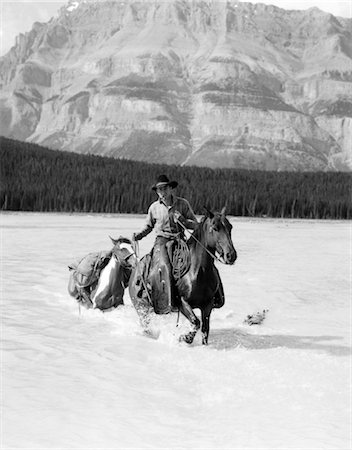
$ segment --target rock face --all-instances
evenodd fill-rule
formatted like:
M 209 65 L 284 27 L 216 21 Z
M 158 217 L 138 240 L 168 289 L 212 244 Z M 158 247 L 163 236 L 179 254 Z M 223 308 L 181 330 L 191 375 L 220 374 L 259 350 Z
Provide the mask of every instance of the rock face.
M 58 17 L 45 24 L 35 23 L 31 32 L 19 36 L 15 45 L 0 61 L 0 95 L 1 135 L 17 139 L 32 141 L 52 148 L 160 163 L 273 170 L 352 170 L 352 20 L 334 17 L 315 8 L 305 11 L 288 11 L 272 6 L 231 1 L 170 1 L 151 2 L 89 1 L 71 2 L 61 10 Z

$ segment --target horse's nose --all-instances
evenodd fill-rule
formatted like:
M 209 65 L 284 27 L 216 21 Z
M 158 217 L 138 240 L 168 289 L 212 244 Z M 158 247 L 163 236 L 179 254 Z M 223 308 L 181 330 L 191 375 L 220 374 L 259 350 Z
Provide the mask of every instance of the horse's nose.
M 226 259 L 228 262 L 228 263 L 232 264 L 236 261 L 237 257 L 237 253 L 236 250 L 232 250 L 234 251 L 230 251 L 226 253 Z

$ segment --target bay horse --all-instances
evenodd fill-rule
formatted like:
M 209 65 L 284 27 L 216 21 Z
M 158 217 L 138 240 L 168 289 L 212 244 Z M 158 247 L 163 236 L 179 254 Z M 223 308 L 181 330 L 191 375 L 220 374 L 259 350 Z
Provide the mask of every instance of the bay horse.
M 94 309 L 107 310 L 124 304 L 123 297 L 126 286 L 127 287 L 132 268 L 136 263 L 136 259 L 134 251 L 132 247 L 132 242 L 127 238 L 121 237 L 114 239 L 110 237 L 114 245 L 111 251 L 108 253 L 109 261 L 101 271 L 98 280 L 91 285 L 86 287 L 84 291 L 78 286 L 74 276 L 74 271 L 71 271 L 68 288 L 70 295 L 74 297 L 88 309 L 92 308 Z
M 196 229 L 187 241 L 190 253 L 190 266 L 189 271 L 175 281 L 177 294 L 176 305 L 181 313 L 192 323 L 192 330 L 179 338 L 190 345 L 202 324 L 202 344 L 206 345 L 208 341 L 210 324 L 210 316 L 212 309 L 222 307 L 225 301 L 224 291 L 218 270 L 213 261 L 218 260 L 226 264 L 234 264 L 237 258 L 237 253 L 234 247 L 231 236 L 232 226 L 225 215 L 225 208 L 219 213 L 213 213 L 208 210 Z M 143 295 L 138 294 L 140 287 L 137 282 L 138 274 L 140 278 L 143 264 L 139 263 L 133 271 L 130 280 L 129 289 L 131 300 L 140 318 L 141 323 L 147 333 L 151 311 L 153 311 L 153 291 L 148 293 L 150 284 L 156 284 L 159 280 L 151 280 L 149 274 L 149 279 L 143 281 L 144 288 L 148 292 Z M 201 310 L 201 323 L 193 311 L 196 307 Z M 149 272 L 157 278 L 158 270 Z M 159 283 L 160 289 L 164 286 Z

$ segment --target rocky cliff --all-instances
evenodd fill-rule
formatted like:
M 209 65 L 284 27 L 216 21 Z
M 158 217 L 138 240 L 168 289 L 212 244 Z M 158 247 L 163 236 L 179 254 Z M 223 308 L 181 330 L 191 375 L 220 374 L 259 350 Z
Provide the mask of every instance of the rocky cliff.
M 334 17 L 315 8 L 305 11 L 288 11 L 272 6 L 231 1 L 169 1 L 151 2 L 103 1 L 72 1 L 62 9 L 57 17 L 44 24 L 35 23 L 29 33 L 19 35 L 15 45 L 0 61 L 0 95 L 1 135 L 36 142 L 52 148 L 153 162 L 220 167 L 237 167 L 270 170 L 346 170 L 352 169 L 352 20 Z

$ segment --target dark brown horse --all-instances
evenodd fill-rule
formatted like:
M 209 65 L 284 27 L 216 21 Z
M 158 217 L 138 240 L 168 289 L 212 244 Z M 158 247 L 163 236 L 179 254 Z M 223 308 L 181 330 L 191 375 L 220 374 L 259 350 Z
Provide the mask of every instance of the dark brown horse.
M 191 344 L 200 326 L 200 321 L 192 310 L 198 307 L 201 311 L 202 331 L 202 344 L 208 344 L 210 314 L 213 308 L 220 308 L 225 302 L 224 292 L 219 273 L 214 263 L 216 259 L 226 264 L 234 264 L 237 256 L 231 237 L 232 226 L 225 215 L 225 207 L 219 214 L 208 211 L 201 221 L 198 227 L 187 241 L 190 252 L 190 267 L 188 272 L 176 280 L 176 305 L 180 311 L 190 322 L 193 326 L 190 332 L 180 337 L 179 339 Z M 137 295 L 141 288 L 137 284 L 138 275 L 141 276 L 141 266 L 137 265 L 136 270 L 132 272 L 130 283 L 130 296 L 140 318 L 143 327 L 148 331 L 150 313 L 153 309 L 153 291 L 147 287 L 157 284 L 158 280 L 151 280 L 149 275 L 148 279 L 143 281 L 144 287 L 147 292 L 143 295 Z M 163 271 L 151 268 L 150 275 L 157 277 Z

